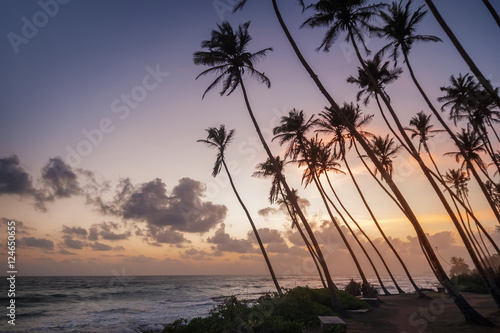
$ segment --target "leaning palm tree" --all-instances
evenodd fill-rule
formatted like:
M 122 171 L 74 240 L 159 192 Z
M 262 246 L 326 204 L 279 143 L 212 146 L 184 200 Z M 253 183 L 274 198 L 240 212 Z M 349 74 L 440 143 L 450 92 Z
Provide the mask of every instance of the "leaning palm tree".
M 273 131 L 274 136 L 273 140 L 279 140 L 280 145 L 288 144 L 285 155 L 295 161 L 301 162 L 300 166 L 305 165 L 310 178 L 314 183 L 321 197 L 331 221 L 334 225 L 348 251 L 351 256 L 363 282 L 363 288 L 365 295 L 368 294 L 371 296 L 371 289 L 365 274 L 354 251 L 349 243 L 336 218 L 334 217 L 329 205 L 326 193 L 318 178 L 318 160 L 311 154 L 315 153 L 314 148 L 306 138 L 306 134 L 311 131 L 315 123 L 312 116 L 306 120 L 304 112 L 293 109 L 288 115 L 281 118 L 280 125 L 275 127 Z M 337 207 L 333 206 L 339 215 L 341 215 Z
M 297 220 L 296 214 L 290 204 L 289 205 L 290 200 L 286 198 L 286 197 L 272 162 L 269 158 L 266 161 L 257 165 L 256 170 L 252 175 L 253 177 L 266 178 L 272 178 L 271 182 L 271 186 L 269 194 L 269 201 L 271 204 L 276 203 L 284 205 L 284 206 L 292 221 L 292 229 L 295 225 L 304 242 L 309 252 L 318 271 L 321 280 L 324 287 L 327 288 L 322 272 L 317 259 L 317 255 Z M 278 164 L 280 168 L 280 172 L 283 173 L 283 162 L 280 158 L 280 156 L 276 156 L 275 160 Z M 294 191 L 294 198 L 296 195 Z
M 205 143 L 208 147 L 213 148 L 218 150 L 216 161 L 213 168 L 212 175 L 214 177 L 218 176 L 223 166 L 227 175 L 234 193 L 237 199 L 244 211 L 249 221 L 262 253 L 276 288 L 279 295 L 283 297 L 283 293 L 276 277 L 270 261 L 257 229 L 249 212 L 242 200 L 236 188 L 225 161 L 225 151 L 228 145 L 232 140 L 235 134 L 235 130 L 226 131 L 225 126 L 221 124 L 219 128 L 213 127 L 206 129 L 207 133 L 207 138 L 202 140 L 197 140 L 200 142 Z
M 479 84 L 475 82 L 474 78 L 468 74 L 464 75 L 460 74 L 456 79 L 452 74 L 450 78 L 451 85 L 439 88 L 447 94 L 438 98 L 438 102 L 445 102 L 440 109 L 443 111 L 449 106 L 449 118 L 454 120 L 455 126 L 459 120 L 467 120 L 469 125 L 477 132 L 479 133 L 487 151 L 496 167 L 500 172 L 500 162 L 496 157 L 495 152 L 490 140 L 487 127 L 491 129 L 500 143 L 500 139 L 493 125 L 494 122 L 500 122 L 499 118 L 500 112 L 495 110 L 495 105 L 492 99 L 485 91 L 480 88 Z
M 464 316 L 466 320 L 485 325 L 492 325 L 492 323 L 472 308 L 462 295 L 457 290 L 449 278 L 441 264 L 435 252 L 411 207 L 393 180 L 387 175 L 370 148 L 369 144 L 364 139 L 349 120 L 341 112 L 338 104 L 327 90 L 317 74 L 305 59 L 292 36 L 285 23 L 277 4 L 276 0 L 272 0 L 273 9 L 280 25 L 284 33 L 299 61 L 311 78 L 318 89 L 329 103 L 331 109 L 335 111 L 343 121 L 345 125 L 356 139 L 369 157 L 381 172 L 398 201 L 399 206 L 414 228 L 421 246 L 426 256 L 432 264 L 432 268 L 438 279 L 448 290 L 453 297 L 455 303 Z M 247 0 L 242 0 L 238 3 L 244 4 Z M 243 6 L 237 6 L 236 9 Z
M 279 167 L 268 145 L 263 136 L 250 104 L 249 98 L 245 88 L 243 77 L 248 74 L 270 87 L 270 81 L 265 75 L 254 68 L 254 63 L 263 58 L 271 48 L 267 48 L 254 53 L 248 51 L 248 47 L 251 37 L 248 32 L 249 22 L 242 24 L 236 33 L 228 22 L 224 22 L 211 32 L 211 39 L 202 42 L 202 47 L 208 51 L 199 51 L 194 54 L 194 62 L 198 65 L 210 66 L 210 68 L 202 72 L 198 77 L 208 74 L 218 75 L 205 92 L 214 88 L 222 82 L 222 94 L 230 94 L 239 86 L 240 86 L 249 115 L 262 145 L 273 164 L 277 175 L 295 211 L 299 217 L 309 236 L 317 254 L 327 282 L 333 309 L 340 312 L 345 312 L 335 292 L 337 288 L 333 281 L 321 249 L 307 220 L 304 215 L 284 177 L 279 171 Z
M 420 154 L 421 147 L 423 146 L 425 151 L 429 157 L 438 175 L 442 178 L 441 174 L 437 165 L 431 153 L 427 143 L 429 139 L 433 138 L 435 133 L 439 133 L 445 131 L 441 129 L 433 129 L 434 125 L 431 124 L 431 115 L 427 115 L 422 111 L 421 111 L 411 118 L 409 123 L 410 127 L 405 127 L 405 131 L 406 130 L 411 133 L 411 139 L 418 137 L 419 141 L 418 151 Z
M 373 150 L 375 154 L 379 159 L 380 163 L 387 173 L 392 177 L 394 170 L 393 164 L 393 160 L 396 156 L 397 152 L 402 148 L 395 143 L 393 138 L 390 138 L 388 134 L 385 138 L 381 136 L 375 136 L 371 141 L 371 145 Z M 376 167 L 373 173 L 377 174 L 378 169 Z
M 317 135 L 316 138 L 312 138 L 308 140 L 309 158 L 312 162 L 319 181 L 321 175 L 325 175 L 328 185 L 336 200 L 342 209 L 352 222 L 355 224 L 357 228 L 370 244 L 378 255 L 391 277 L 393 277 L 382 255 L 370 238 L 345 206 L 334 188 L 329 176 L 329 172 L 332 172 L 346 174 L 340 170 L 340 164 L 336 162 L 336 158 L 331 152 L 330 145 L 324 144 L 322 140 L 318 140 Z M 333 202 L 328 195 L 326 195 L 327 199 L 336 210 L 341 218 L 344 224 L 349 230 L 355 240 L 365 255 L 373 269 L 381 288 L 385 295 L 390 295 L 383 282 L 376 266 L 360 240 L 349 224 L 346 219 Z M 303 172 L 308 178 L 311 173 L 311 170 L 307 169 Z M 396 282 L 394 281 L 399 291 L 400 289 Z
M 316 131 L 325 133 L 332 137 L 330 143 L 334 150 L 338 152 L 337 158 L 343 161 L 361 199 L 372 219 L 384 239 L 402 266 L 410 282 L 421 298 L 428 298 L 419 288 L 413 279 L 402 259 L 383 230 L 366 199 L 349 165 L 347 157 L 347 142 L 350 141 L 349 150 L 354 144 L 354 138 L 349 132 L 335 112 L 331 108 L 325 110 L 320 113 L 320 119 L 318 122 L 319 127 Z M 344 103 L 341 110 L 351 121 L 355 126 L 359 133 L 366 137 L 372 137 L 372 134 L 361 129 L 372 120 L 372 116 L 363 115 L 359 108 L 352 103 Z M 405 293 L 399 286 L 382 256 L 380 257 L 399 293 Z
M 445 32 L 452 42 L 459 53 L 481 84 L 486 90 L 494 100 L 496 104 L 500 107 L 500 97 L 491 84 L 485 77 L 468 54 L 456 37 L 453 32 L 449 27 L 435 6 L 432 0 L 425 0 L 426 3 L 436 20 Z
M 435 42 L 442 41 L 438 38 L 430 35 L 420 35 L 416 33 L 417 26 L 421 23 L 427 12 L 421 6 L 414 11 L 411 10 L 412 1 L 410 0 L 403 6 L 402 1 L 398 2 L 394 2 L 389 6 L 388 11 L 381 11 L 380 16 L 383 22 L 383 26 L 379 28 L 375 28 L 376 33 L 381 37 L 385 37 L 389 42 L 385 47 L 381 49 L 380 53 L 384 53 L 392 50 L 392 55 L 395 60 L 401 53 L 412 80 L 430 109 L 443 127 L 458 146 L 458 140 L 454 133 L 442 118 L 440 114 L 430 100 L 417 79 L 409 60 L 409 53 L 415 43 L 422 42 Z M 483 183 L 479 180 L 479 176 L 474 176 L 491 208 L 496 217 L 500 221 L 500 213 L 488 195 Z M 466 160 L 470 169 L 475 175 L 476 171 L 470 161 Z
M 474 162 L 483 173 L 489 181 L 492 181 L 487 171 L 487 166 L 481 157 L 481 153 L 486 153 L 486 149 L 484 148 L 484 144 L 481 139 L 479 135 L 475 131 L 468 129 L 464 129 L 462 128 L 460 133 L 455 134 L 459 140 L 459 144 L 462 149 L 458 151 L 445 153 L 444 155 L 453 155 L 458 163 L 462 161 L 461 168 L 467 170 L 468 173 L 471 170 L 466 162 L 466 161 L 470 161 Z

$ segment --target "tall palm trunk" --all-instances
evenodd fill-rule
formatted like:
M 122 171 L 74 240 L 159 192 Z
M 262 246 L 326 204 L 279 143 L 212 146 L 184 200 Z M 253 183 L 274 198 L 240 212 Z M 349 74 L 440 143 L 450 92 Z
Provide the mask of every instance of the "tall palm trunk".
M 344 122 L 353 135 L 360 143 L 370 158 L 384 177 L 406 213 L 416 232 L 420 243 L 429 257 L 437 273 L 436 275 L 438 279 L 449 291 L 458 307 L 466 319 L 484 325 L 492 325 L 492 323 L 476 311 L 470 305 L 454 286 L 441 265 L 425 233 L 408 203 L 396 185 L 384 169 L 367 143 L 354 126 L 342 113 L 338 105 L 325 88 L 315 73 L 303 57 L 295 42 L 291 36 L 282 18 L 277 5 L 276 0 L 272 0 L 274 10 L 278 20 L 284 32 L 300 62 L 309 74 L 320 91 Z
M 275 275 L 274 271 L 271 264 L 264 246 L 261 240 L 260 236 L 251 216 L 241 198 L 234 184 L 233 180 L 224 159 L 222 162 L 225 170 L 228 176 L 232 189 L 236 196 L 238 201 L 243 209 L 250 223 L 255 236 L 259 245 L 261 251 L 265 259 L 268 268 L 276 288 L 279 295 L 283 297 L 283 293 Z
M 253 113 L 243 81 L 240 76 L 240 84 L 248 112 L 259 138 L 268 156 L 274 167 L 278 178 L 285 190 L 286 195 L 290 198 L 293 206 L 305 228 L 313 244 L 326 279 L 332 303 L 332 309 L 341 313 L 346 313 L 335 292 L 338 289 L 333 282 L 326 262 L 321 249 L 309 224 L 292 193 L 292 192 L 285 179 L 279 169 L 279 166 L 264 138 Z
M 317 255 L 306 236 L 297 220 L 296 215 L 292 210 L 280 185 L 279 190 L 288 213 L 292 220 L 292 225 L 295 225 L 305 244 L 312 258 L 321 280 L 323 287 L 327 288 L 321 269 L 318 263 Z
M 418 153 L 412 142 L 407 135 L 396 114 L 389 101 L 382 92 L 376 81 L 368 70 L 360 52 L 351 29 L 349 29 L 349 35 L 357 56 L 363 68 L 367 74 L 376 90 L 380 95 L 392 116 L 401 135 L 411 151 L 411 155 L 415 158 L 428 181 L 432 187 L 455 226 L 467 250 L 483 281 L 499 307 L 500 307 L 500 291 L 494 283 L 489 274 L 482 269 L 481 263 L 460 223 L 456 217 L 452 208 L 447 201 L 444 195 Z M 403 54 L 409 70 L 411 69 L 408 59 L 406 50 L 403 47 Z M 415 78 L 412 71 L 410 71 L 412 78 Z M 414 80 L 416 85 L 419 81 Z M 418 84 L 418 86 L 420 91 L 423 92 Z M 426 98 L 425 92 L 423 95 Z
M 435 6 L 432 0 L 425 0 L 425 1 L 438 23 L 448 36 L 452 42 L 459 53 L 482 85 L 486 90 L 494 99 L 496 104 L 500 107 L 500 97 L 495 93 L 494 89 L 489 81 L 487 80 L 463 47 L 445 21 Z
M 381 260 L 384 266 L 394 283 L 398 291 L 399 292 L 403 292 L 395 280 L 391 272 L 379 250 L 357 222 L 343 204 L 332 185 L 329 177 L 327 172 L 325 172 L 325 175 L 330 188 L 336 199 L 345 213 L 347 214 L 351 221 L 355 224 L 358 229 L 367 240 L 375 251 Z M 358 244 L 362 249 L 373 268 L 382 290 L 383 290 L 385 295 L 390 295 L 383 282 L 371 258 L 363 245 L 345 219 L 343 218 L 344 223 L 348 227 Z M 330 199 L 331 204 L 333 204 Z
M 377 227 L 383 238 L 390 248 L 395 255 L 402 266 L 407 276 L 415 290 L 421 297 L 427 297 L 419 288 L 414 281 L 405 264 L 388 238 L 385 234 L 366 199 L 357 182 L 346 158 L 344 157 L 344 162 L 355 187 L 364 205 L 369 213 L 372 220 Z M 405 293 L 400 287 L 388 267 L 385 261 L 380 254 L 380 257 L 399 293 Z
M 489 0 L 483 0 L 483 2 L 486 6 L 493 17 L 494 18 L 496 22 L 500 29 L 500 17 L 499 15 L 491 4 Z
M 311 169 L 311 174 L 312 172 L 314 182 L 318 190 L 326 208 L 329 216 L 336 229 L 353 260 L 362 280 L 363 294 L 367 297 L 376 297 L 372 292 L 370 285 L 362 268 L 356 255 L 355 254 L 346 237 L 342 231 L 339 224 L 333 215 L 328 203 L 326 193 L 318 178 L 316 173 L 314 169 Z M 338 211 L 338 210 L 334 205 L 334 208 Z M 352 229 L 351 232 L 353 234 Z

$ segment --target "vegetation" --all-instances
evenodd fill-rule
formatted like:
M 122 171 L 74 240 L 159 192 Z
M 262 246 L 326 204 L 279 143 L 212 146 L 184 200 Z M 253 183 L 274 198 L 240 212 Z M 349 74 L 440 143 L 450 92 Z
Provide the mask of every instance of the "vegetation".
M 283 297 L 273 294 L 264 295 L 254 302 L 240 300 L 233 296 L 223 303 L 218 305 L 210 311 L 209 315 L 203 318 L 199 317 L 191 320 L 180 319 L 166 326 L 163 333 L 216 333 L 237 331 L 242 332 L 263 332 L 292 333 L 301 332 L 304 328 L 319 327 L 318 316 L 336 315 L 331 308 L 330 296 L 328 289 L 313 289 L 306 287 L 297 287 L 286 291 Z M 367 303 L 343 291 L 337 291 L 336 293 L 344 308 L 349 310 L 364 309 L 370 308 Z

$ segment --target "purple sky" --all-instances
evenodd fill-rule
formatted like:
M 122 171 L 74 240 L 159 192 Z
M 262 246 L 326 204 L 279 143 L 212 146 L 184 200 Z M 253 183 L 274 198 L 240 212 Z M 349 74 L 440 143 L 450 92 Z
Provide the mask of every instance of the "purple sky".
M 27 274 L 110 274 L 111 270 L 126 267 L 135 274 L 228 273 L 238 266 L 241 273 L 266 272 L 252 239 L 246 235 L 250 228 L 223 175 L 215 180 L 210 175 L 216 153 L 195 141 L 205 137 L 205 128 L 222 124 L 236 129 L 236 138 L 227 152 L 227 158 L 234 170 L 235 181 L 259 228 L 270 228 L 269 239 L 276 250 L 271 256 L 284 259 L 279 272 L 287 272 L 295 254 L 289 236 L 289 224 L 282 215 L 259 216 L 258 211 L 266 207 L 269 181 L 251 178 L 255 165 L 266 159 L 250 123 L 240 91 L 222 99 L 215 90 L 200 100 L 211 78 L 194 79 L 204 69 L 193 64 L 192 55 L 222 19 L 238 24 L 251 20 L 250 30 L 253 40 L 249 48 L 253 51 L 272 46 L 275 50 L 257 67 L 272 80 L 271 90 L 249 81 L 248 88 L 253 107 L 264 133 L 269 133 L 280 117 L 295 107 L 310 115 L 321 111 L 326 103 L 296 59 L 278 24 L 269 1 L 250 1 L 243 11 L 232 15 L 228 9 L 234 1 L 95 1 L 25 1 L 5 0 L 0 3 L 2 43 L 0 54 L 2 74 L 0 108 L 0 158 L 28 174 L 34 189 L 52 189 L 47 165 L 64 170 L 76 177 L 65 179 L 76 187 L 66 193 L 48 195 L 39 203 L 31 190 L 0 193 L 1 218 L 22 222 L 18 254 Z M 338 102 L 355 101 L 357 89 L 344 81 L 358 66 L 351 47 L 340 37 L 329 53 L 313 51 L 321 42 L 324 30 L 297 29 L 307 17 L 293 1 L 278 1 L 285 19 L 304 54 Z M 498 60 L 500 31 L 481 1 L 436 1 L 439 10 L 485 75 L 498 87 L 500 83 Z M 450 75 L 468 72 L 465 64 L 430 14 L 422 22 L 419 33 L 436 35 L 445 42 L 414 46 L 410 57 L 419 79 L 433 101 L 442 94 L 438 87 L 448 85 Z M 430 234 L 449 231 L 453 228 L 414 163 L 402 152 L 395 162 L 397 180 Z M 97 197 L 110 204 L 123 179 L 128 179 L 136 194 L 159 195 L 161 214 L 170 214 L 170 197 L 202 205 L 197 213 L 207 225 L 180 226 L 166 215 L 162 215 L 156 220 L 147 214 L 140 215 L 134 206 L 119 205 L 105 212 L 98 210 Z M 355 168 L 389 233 L 400 240 L 410 253 L 413 230 L 364 172 L 362 166 L 355 162 Z M 419 110 L 428 111 L 406 72 L 388 90 L 404 124 Z M 347 205 L 375 239 L 379 237 L 347 178 L 340 176 L 336 182 Z M 300 195 L 310 201 L 309 214 L 319 227 L 326 215 L 312 186 L 304 191 L 300 184 L 300 170 L 288 165 L 287 177 L 293 187 L 300 188 Z M 454 148 L 446 138 L 431 142 L 437 158 L 445 168 L 454 167 L 453 158 L 441 156 Z M 475 186 L 471 184 L 471 196 L 478 214 L 492 230 L 495 224 Z M 368 130 L 384 135 L 388 132 L 372 102 L 363 112 L 377 115 Z M 368 48 L 377 52 L 385 41 L 369 38 Z M 446 245 L 450 239 L 438 235 L 435 239 Z M 273 142 L 273 153 L 278 154 L 284 150 Z M 452 247 L 443 255 L 452 254 L 457 250 Z M 345 264 L 345 272 L 351 272 L 351 264 Z M 424 3 L 416 0 L 413 8 Z M 422 263 L 420 271 L 428 270 Z

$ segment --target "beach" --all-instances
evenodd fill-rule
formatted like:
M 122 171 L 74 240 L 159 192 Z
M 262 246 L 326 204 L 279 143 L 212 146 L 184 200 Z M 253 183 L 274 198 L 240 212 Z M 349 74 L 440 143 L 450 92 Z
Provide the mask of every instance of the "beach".
M 375 332 L 396 333 L 454 333 L 499 332 L 499 328 L 482 327 L 471 323 L 466 323 L 464 318 L 456 306 L 447 295 L 435 293 L 427 293 L 433 300 L 420 299 L 415 294 L 383 296 L 378 296 L 383 303 L 378 306 L 365 313 L 351 313 L 349 318 L 345 318 L 348 333 Z M 463 293 L 468 302 L 480 313 L 500 326 L 500 311 L 490 295 Z

